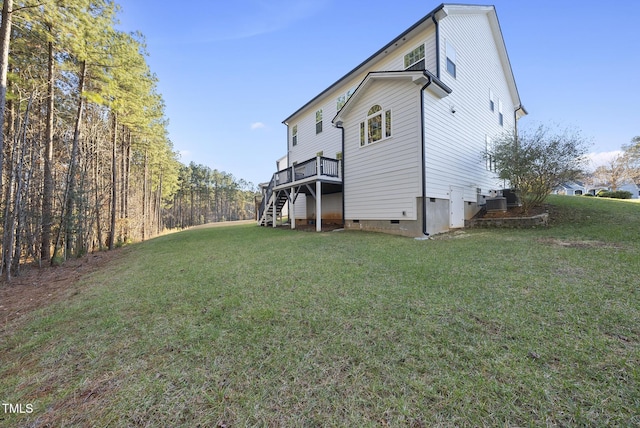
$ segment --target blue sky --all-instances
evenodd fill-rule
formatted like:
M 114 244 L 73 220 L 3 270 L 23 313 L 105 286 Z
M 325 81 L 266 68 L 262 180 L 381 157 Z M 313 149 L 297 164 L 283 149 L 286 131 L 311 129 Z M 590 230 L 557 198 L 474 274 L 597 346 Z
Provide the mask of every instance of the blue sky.
M 255 184 L 269 180 L 275 169 L 275 160 L 286 153 L 286 128 L 281 121 L 431 11 L 441 3 L 415 0 L 396 2 L 377 0 L 257 0 L 166 2 L 155 0 L 117 0 L 122 9 L 119 18 L 121 31 L 141 31 L 146 37 L 150 68 L 159 78 L 158 88 L 166 103 L 170 137 L 184 164 L 194 162 L 231 173 Z M 640 1 L 528 1 L 496 0 L 482 3 L 495 5 L 521 98 L 529 114 L 520 123 L 523 128 L 545 125 L 576 129 L 590 142 L 593 153 L 614 152 L 640 133 L 640 34 L 637 30 L 640 13 Z

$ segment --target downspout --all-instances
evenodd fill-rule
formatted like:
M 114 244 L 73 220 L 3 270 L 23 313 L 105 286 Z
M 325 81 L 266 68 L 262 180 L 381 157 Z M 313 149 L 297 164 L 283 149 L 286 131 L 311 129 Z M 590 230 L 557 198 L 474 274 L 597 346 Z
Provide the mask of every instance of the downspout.
M 287 135 L 286 139 L 287 143 L 287 168 L 291 168 L 291 161 L 290 150 L 291 152 L 290 134 L 289 123 L 285 122 L 283 122 L 286 126 L 287 131 Z M 291 217 L 291 211 L 295 211 L 295 207 L 294 203 L 290 203 L 288 200 L 287 204 L 289 211 L 289 217 Z M 279 167 L 277 167 L 275 172 L 279 172 Z M 292 170 L 290 174 L 293 174 Z M 294 215 L 295 217 L 295 212 Z
M 435 12 L 432 16 L 432 21 L 434 22 L 435 28 L 435 36 L 436 58 L 436 76 L 439 80 L 440 78 L 440 41 L 439 28 L 439 24 L 436 18 Z
M 422 230 L 424 238 L 429 236 L 427 230 L 427 212 L 426 189 L 426 159 L 425 142 L 426 144 L 425 134 L 424 99 L 425 90 L 432 82 L 431 76 L 425 73 L 428 80 L 426 84 L 421 88 L 420 95 L 421 143 L 421 165 L 422 187 L 423 210 L 422 221 Z
M 424 73 L 428 80 L 426 84 L 421 88 L 420 93 L 421 144 L 421 165 L 422 187 L 423 210 L 422 221 L 422 232 L 424 237 L 428 237 L 430 235 L 427 231 L 427 211 L 426 188 L 426 151 L 425 146 L 426 144 L 425 131 L 426 133 L 424 111 L 424 96 L 426 88 L 433 82 L 430 74 Z M 439 25 L 435 13 L 431 16 L 435 26 L 436 65 L 436 77 L 440 79 L 440 48 Z
M 290 167 L 291 158 L 290 153 L 291 148 L 290 141 L 289 124 L 285 122 L 282 122 L 286 125 L 287 131 L 287 135 L 286 139 L 287 143 L 287 167 Z
M 342 125 L 342 122 L 338 122 L 335 126 L 341 130 L 341 152 L 342 154 L 340 162 L 341 166 L 342 187 L 342 226 L 345 227 L 345 177 L 344 173 L 345 147 L 345 131 Z

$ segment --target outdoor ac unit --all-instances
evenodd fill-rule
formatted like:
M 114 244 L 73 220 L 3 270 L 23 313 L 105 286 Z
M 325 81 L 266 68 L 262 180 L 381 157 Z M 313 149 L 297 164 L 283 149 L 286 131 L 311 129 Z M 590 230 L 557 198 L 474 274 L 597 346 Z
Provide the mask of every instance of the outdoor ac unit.
M 502 194 L 502 196 L 506 198 L 507 200 L 507 206 L 510 207 L 514 207 L 521 206 L 521 202 L 514 189 L 503 189 Z
M 486 199 L 486 208 L 487 212 L 503 212 L 507 211 L 507 198 L 503 197 L 492 198 Z

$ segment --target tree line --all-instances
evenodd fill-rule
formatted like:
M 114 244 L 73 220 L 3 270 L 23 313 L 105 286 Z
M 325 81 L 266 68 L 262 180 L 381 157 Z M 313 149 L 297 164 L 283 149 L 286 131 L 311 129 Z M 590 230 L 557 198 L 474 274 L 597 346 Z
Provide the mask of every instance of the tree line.
M 167 212 L 166 219 L 167 226 L 171 228 L 181 228 L 213 222 L 231 221 L 255 218 L 255 196 L 257 191 L 253 184 L 242 179 L 237 179 L 231 174 L 191 162 L 188 166 L 182 166 L 179 173 L 177 190 L 173 195 L 173 200 Z
M 630 143 L 622 146 L 621 151 L 610 159 L 604 164 L 597 167 L 590 177 L 588 177 L 592 185 L 609 187 L 612 191 L 616 191 L 625 184 L 632 183 L 640 184 L 640 136 L 635 136 Z
M 3 0 L 0 30 L 0 201 L 0 227 L 2 234 L 0 257 L 0 273 L 7 279 L 16 274 L 24 262 L 55 263 L 101 249 L 112 249 L 122 243 L 147 239 L 170 227 L 186 227 L 207 222 L 253 217 L 253 186 L 228 174 L 199 165 L 183 165 L 168 136 L 164 102 L 157 89 L 158 80 L 149 68 L 144 37 L 139 33 L 126 33 L 116 29 L 118 6 L 113 0 L 37 0 L 25 1 Z

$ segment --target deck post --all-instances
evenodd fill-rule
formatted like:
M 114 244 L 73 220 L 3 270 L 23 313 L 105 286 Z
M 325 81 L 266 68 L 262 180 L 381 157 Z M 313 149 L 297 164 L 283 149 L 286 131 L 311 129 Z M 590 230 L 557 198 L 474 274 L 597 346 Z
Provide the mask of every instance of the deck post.
M 316 200 L 316 231 L 318 232 L 322 232 L 321 225 L 322 199 L 321 186 L 322 184 L 320 180 L 317 180 L 316 183 L 316 196 L 315 194 Z
M 277 211 L 276 203 L 277 199 L 277 192 L 273 192 L 272 195 L 273 200 L 272 209 L 272 227 L 276 229 Z
M 295 195 L 294 197 L 292 193 L 289 198 L 289 204 L 288 202 L 289 208 L 289 218 L 291 225 L 291 229 L 295 229 L 296 228 L 295 215 L 295 205 L 294 203 L 295 199 Z

